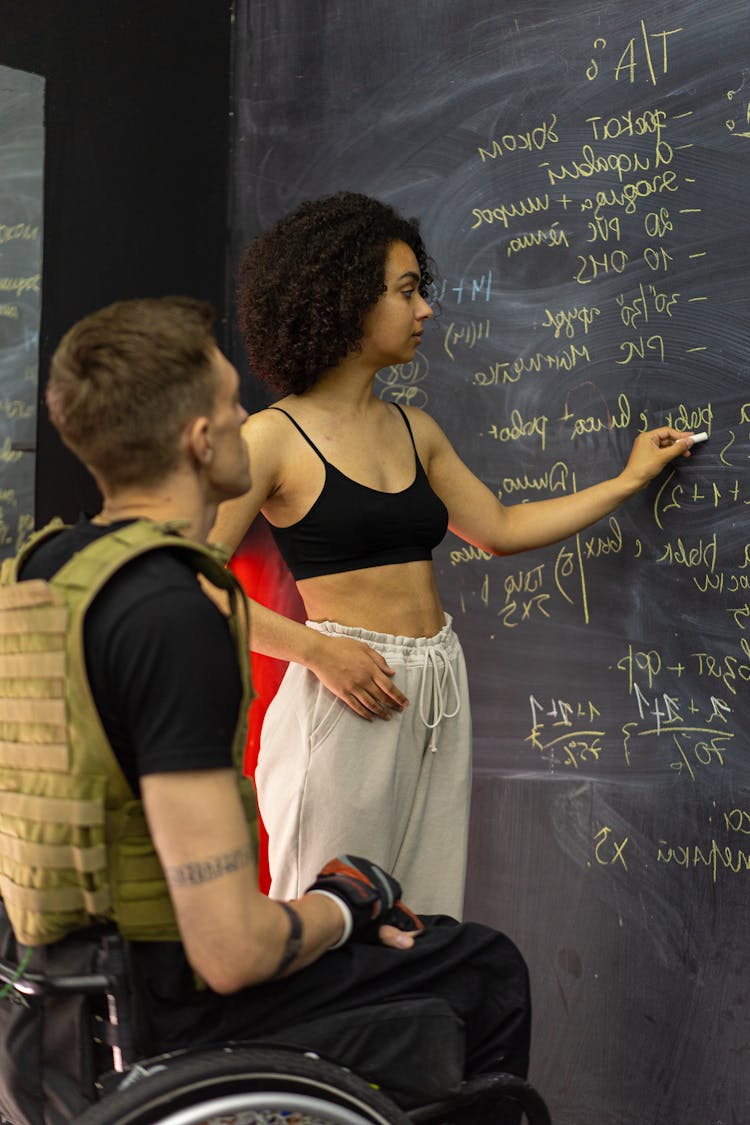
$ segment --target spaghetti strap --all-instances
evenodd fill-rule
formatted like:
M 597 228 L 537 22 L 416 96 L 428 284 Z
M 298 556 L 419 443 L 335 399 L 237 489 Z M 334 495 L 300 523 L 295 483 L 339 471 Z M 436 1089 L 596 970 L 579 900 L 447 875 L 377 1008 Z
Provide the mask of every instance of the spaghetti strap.
M 411 427 L 406 414 L 402 407 L 398 403 L 394 402 L 393 404 L 401 415 L 409 434 L 417 462 L 420 463 L 415 441 Z
M 306 441 L 319 457 L 326 466 L 328 463 L 318 448 L 293 417 L 286 411 L 282 408 L 277 406 L 270 406 L 268 409 L 277 411 L 286 416 Z

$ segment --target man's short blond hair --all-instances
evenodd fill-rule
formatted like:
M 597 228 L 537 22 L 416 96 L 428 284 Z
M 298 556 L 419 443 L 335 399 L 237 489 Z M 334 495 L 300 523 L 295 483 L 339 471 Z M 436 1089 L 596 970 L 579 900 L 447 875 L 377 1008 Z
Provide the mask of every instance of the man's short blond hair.
M 119 301 L 81 319 L 64 335 L 52 358 L 46 397 L 50 418 L 66 445 L 84 462 L 100 482 L 110 487 L 156 484 L 172 471 L 179 457 L 179 438 L 186 424 L 194 418 L 212 415 L 217 384 L 213 363 L 215 314 L 211 304 L 184 296 Z

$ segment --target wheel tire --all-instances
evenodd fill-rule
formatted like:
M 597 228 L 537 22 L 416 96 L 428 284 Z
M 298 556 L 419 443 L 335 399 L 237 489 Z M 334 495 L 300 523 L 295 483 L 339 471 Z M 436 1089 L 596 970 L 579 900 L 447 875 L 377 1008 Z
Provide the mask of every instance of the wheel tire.
M 326 1122 L 323 1110 L 329 1110 L 331 1125 L 408 1125 L 409 1119 L 397 1106 L 362 1079 L 340 1066 L 293 1050 L 251 1047 L 238 1045 L 158 1057 L 138 1064 L 129 1071 L 118 1088 L 107 1094 L 76 1120 L 76 1125 L 156 1125 L 174 1118 L 174 1125 L 195 1125 L 208 1119 L 190 1115 L 190 1109 L 199 1114 L 201 1106 L 220 1098 L 229 1100 L 235 1095 L 239 1104 L 242 1094 L 268 1094 L 267 1105 L 252 1105 L 259 1114 L 263 1111 L 310 1112 L 309 1099 L 318 1099 L 321 1105 L 315 1107 L 320 1123 Z M 244 1107 L 226 1104 L 221 1106 L 221 1117 Z

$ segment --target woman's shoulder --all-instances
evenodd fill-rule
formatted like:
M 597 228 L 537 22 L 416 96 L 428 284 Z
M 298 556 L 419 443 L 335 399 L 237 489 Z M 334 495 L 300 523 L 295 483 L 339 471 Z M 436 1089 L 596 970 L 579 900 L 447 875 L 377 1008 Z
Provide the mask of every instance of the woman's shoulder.
M 247 438 L 254 441 L 268 439 L 273 440 L 279 440 L 284 431 L 291 428 L 287 415 L 291 416 L 293 412 L 287 408 L 288 399 L 283 399 L 279 401 L 264 407 L 248 415 L 243 425 L 243 432 Z
M 420 441 L 430 443 L 438 442 L 445 439 L 445 435 L 442 429 L 435 419 L 425 410 L 417 406 L 398 403 L 409 424 L 415 439 L 419 443 Z

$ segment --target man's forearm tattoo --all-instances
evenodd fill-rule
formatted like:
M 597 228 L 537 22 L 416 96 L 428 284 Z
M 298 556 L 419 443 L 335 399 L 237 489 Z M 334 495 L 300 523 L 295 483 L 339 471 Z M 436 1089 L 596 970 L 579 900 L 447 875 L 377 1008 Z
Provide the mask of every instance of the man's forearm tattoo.
M 175 866 L 165 867 L 165 874 L 168 882 L 172 887 L 204 884 L 251 864 L 254 858 L 253 845 L 249 843 L 235 850 L 203 860 L 198 860 Z

